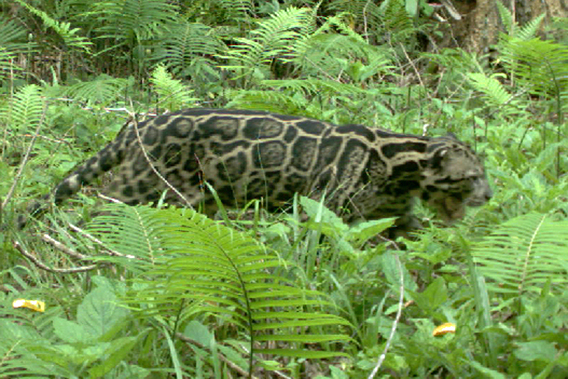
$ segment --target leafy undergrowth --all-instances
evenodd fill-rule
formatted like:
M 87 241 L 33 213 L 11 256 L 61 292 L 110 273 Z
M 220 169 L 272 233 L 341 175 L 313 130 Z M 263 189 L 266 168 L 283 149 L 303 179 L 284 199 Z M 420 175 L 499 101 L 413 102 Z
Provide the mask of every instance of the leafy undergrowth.
M 560 378 L 568 372 L 563 352 L 566 342 L 561 331 L 566 324 L 566 262 L 568 258 L 567 223 L 542 214 L 533 214 L 512 219 L 472 245 L 466 238 L 475 222 L 472 216 L 451 230 L 434 226 L 421 232 L 415 240 L 404 241 L 406 248 L 398 251 L 400 243 L 377 241 L 376 234 L 393 223 L 383 219 L 350 227 L 316 201 L 300 198 L 308 221 L 285 215 L 267 220 L 257 214 L 257 221 L 214 221 L 190 210 L 111 204 L 81 228 L 69 224 L 65 214 L 51 219 L 52 236 L 60 240 L 29 238 L 17 248 L 54 270 L 53 274 L 19 265 L 5 271 L 1 344 L 5 354 L 1 372 L 3 376 L 54 375 L 58 377 L 143 378 L 172 374 L 189 377 L 225 377 L 250 374 L 254 377 L 314 377 L 327 378 L 367 377 L 388 346 L 380 371 L 393 376 L 499 377 L 546 373 Z M 45 312 L 36 313 L 26 309 L 11 309 L 15 298 L 45 301 Z M 449 322 L 455 324 L 455 333 L 433 336 L 436 326 Z

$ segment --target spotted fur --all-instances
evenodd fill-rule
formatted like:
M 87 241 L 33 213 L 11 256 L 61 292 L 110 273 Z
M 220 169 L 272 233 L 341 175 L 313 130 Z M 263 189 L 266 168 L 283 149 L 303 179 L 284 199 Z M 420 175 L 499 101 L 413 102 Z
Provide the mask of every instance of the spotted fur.
M 492 196 L 482 162 L 470 148 L 451 135 L 436 138 L 394 133 L 383 129 L 351 124 L 339 126 L 313 119 L 254 111 L 202 109 L 190 109 L 160 116 L 127 127 L 101 151 L 81 165 L 56 186 L 51 196 L 57 205 L 108 170 L 114 169 L 114 177 L 103 193 L 131 205 L 156 201 L 167 191 L 165 199 L 170 203 L 185 204 L 176 193 L 169 189 L 157 172 L 193 206 L 201 205 L 206 214 L 213 215 L 217 209 L 213 196 L 203 185 L 204 181 L 211 184 L 226 207 L 241 207 L 252 199 L 262 199 L 268 210 L 284 206 L 297 193 L 319 200 L 325 194 L 326 205 L 349 222 L 360 219 L 374 219 L 399 216 L 398 226 L 404 229 L 415 225 L 411 214 L 413 198 L 420 198 L 435 208 L 442 219 L 449 222 L 463 218 L 465 206 L 481 206 Z M 142 142 L 141 149 L 136 129 Z M 153 170 L 147 159 L 152 161 Z

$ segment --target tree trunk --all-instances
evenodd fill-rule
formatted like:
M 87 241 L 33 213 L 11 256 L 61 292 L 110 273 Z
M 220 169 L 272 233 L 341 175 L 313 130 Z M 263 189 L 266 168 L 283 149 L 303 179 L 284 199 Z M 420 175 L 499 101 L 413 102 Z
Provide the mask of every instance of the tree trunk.
M 483 53 L 488 52 L 491 45 L 497 42 L 500 32 L 506 32 L 504 28 L 497 8 L 496 1 L 501 1 L 513 15 L 513 19 L 517 25 L 522 26 L 544 13 L 547 14 L 543 24 L 551 22 L 553 18 L 568 17 L 568 1 L 563 0 L 452 0 L 453 7 L 462 16 L 459 20 L 451 16 L 451 12 L 447 11 L 450 6 L 445 6 L 440 9 L 439 18 L 443 18 L 449 21 L 451 32 L 450 37 L 440 44 L 444 46 L 459 46 L 470 52 Z M 447 0 L 441 2 L 445 4 Z

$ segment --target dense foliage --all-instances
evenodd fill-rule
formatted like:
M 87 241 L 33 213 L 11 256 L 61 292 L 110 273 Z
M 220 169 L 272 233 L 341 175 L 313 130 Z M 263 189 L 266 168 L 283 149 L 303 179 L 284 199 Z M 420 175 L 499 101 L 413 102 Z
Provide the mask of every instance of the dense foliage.
M 425 377 L 567 377 L 568 276 L 567 161 L 568 52 L 565 23 L 552 24 L 556 41 L 540 39 L 544 16 L 520 26 L 498 1 L 504 33 L 488 55 L 477 55 L 461 48 L 437 49 L 434 41 L 444 35 L 444 26 L 430 17 L 435 10 L 427 4 L 410 0 L 362 1 L 138 0 L 106 1 L 64 0 L 60 1 L 0 0 L 0 125 L 3 138 L 0 150 L 0 194 L 2 201 L 0 328 L 0 377 L 115 378 L 215 377 L 302 378 Z M 495 195 L 486 206 L 471 210 L 461 223 L 445 227 L 425 207 L 417 206 L 426 227 L 408 240 L 387 241 L 378 236 L 393 220 L 380 220 L 349 226 L 319 203 L 299 197 L 282 214 L 268 214 L 254 200 L 244 210 L 222 210 L 223 221 L 212 221 L 190 210 L 109 204 L 101 214 L 94 191 L 56 208 L 21 232 L 14 225 L 29 200 L 47 192 L 71 169 L 110 141 L 131 116 L 201 106 L 257 109 L 308 116 L 336 123 L 359 123 L 407 133 L 441 135 L 451 131 L 482 154 Z M 15 299 L 40 300 L 46 304 L 44 313 L 11 307 Z M 457 325 L 455 332 L 433 337 L 434 327 L 447 322 Z

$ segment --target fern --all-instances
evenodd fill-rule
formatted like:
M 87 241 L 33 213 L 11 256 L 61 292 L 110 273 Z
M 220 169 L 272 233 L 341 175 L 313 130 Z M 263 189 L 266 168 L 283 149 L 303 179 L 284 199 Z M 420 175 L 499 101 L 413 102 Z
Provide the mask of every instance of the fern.
M 172 111 L 193 106 L 198 99 L 191 96 L 192 92 L 179 81 L 172 78 L 163 65 L 158 65 L 154 71 L 150 80 L 154 86 L 154 90 L 158 95 L 158 106 Z
M 8 78 L 11 77 L 22 69 L 19 67 L 12 63 L 16 58 L 17 54 L 7 51 L 4 47 L 0 46 L 0 79 Z
M 330 2 L 329 9 L 340 15 L 350 25 L 349 29 L 355 34 L 354 30 L 362 34 L 367 38 L 382 41 L 388 36 L 392 42 L 407 42 L 408 38 L 418 31 L 414 24 L 412 12 L 407 9 L 408 1 L 398 0 L 389 0 L 381 2 L 375 2 L 364 0 L 345 1 L 343 0 L 335 0 Z
M 77 100 L 86 102 L 90 104 L 96 103 L 105 105 L 116 101 L 121 95 L 128 84 L 128 79 L 113 78 L 105 74 L 101 74 L 96 78 L 90 81 L 76 83 L 65 90 L 65 94 Z
M 306 76 L 320 76 L 323 72 L 329 77 L 340 79 L 347 73 L 354 81 L 360 82 L 374 75 L 389 73 L 393 67 L 392 63 L 391 54 L 386 48 L 369 44 L 365 39 L 355 32 L 351 28 L 346 22 L 346 15 L 342 14 L 328 18 L 324 24 L 311 34 L 300 39 L 296 45 L 292 61 Z
M 500 2 L 497 2 L 496 5 L 503 24 L 506 30 L 509 34 L 513 34 L 514 32 L 514 28 L 517 24 L 514 22 L 512 13 Z
M 96 28 L 96 33 L 101 34 L 101 38 L 108 38 L 117 41 L 122 41 L 112 47 L 115 48 L 124 44 L 131 47 L 138 46 L 144 41 L 158 38 L 168 31 L 170 26 L 177 22 L 177 7 L 169 2 L 164 0 L 128 0 L 124 1 L 105 1 L 95 2 L 92 7 L 92 11 L 87 12 L 82 16 L 89 17 L 96 17 L 101 25 Z
M 294 114 L 300 114 L 309 115 L 309 105 L 306 99 L 300 96 L 294 94 L 275 91 L 272 89 L 264 90 L 241 90 L 232 91 L 228 94 L 231 99 L 226 108 L 236 108 L 268 111 L 273 113 Z
M 383 2 L 376 12 L 384 24 L 385 30 L 393 36 L 391 38 L 393 43 L 403 42 L 408 44 L 409 40 L 418 30 L 415 26 L 412 16 L 408 12 L 406 8 L 406 1 L 402 0 L 388 0 Z
M 360 22 L 362 17 L 365 16 L 365 12 L 373 13 L 369 11 L 376 9 L 377 5 L 373 2 L 369 2 L 366 0 L 354 0 L 350 1 L 340 0 L 331 0 L 328 5 L 324 5 L 326 9 L 330 11 L 334 14 L 347 14 L 351 17 L 355 17 L 358 22 Z
M 229 16 L 237 20 L 245 20 L 249 18 L 254 8 L 253 0 L 221 0 L 216 2 L 219 6 L 227 11 Z
M 38 325 L 43 329 L 49 329 L 45 326 L 51 326 L 52 321 L 62 312 L 58 309 L 35 317 L 23 317 L 21 313 L 12 311 L 10 306 L 2 307 L 3 312 L 0 321 L 0 356 L 2 356 L 2 365 L 0 365 L 0 377 L 4 378 L 17 377 L 46 377 L 46 373 L 61 377 L 70 377 L 72 373 L 60 367 L 55 366 L 50 362 L 41 358 L 51 353 L 54 358 L 60 356 L 49 344 L 46 340 L 44 330 L 38 330 Z M 13 294 L 9 296 L 2 296 L 2 303 L 8 304 Z
M 250 32 L 249 38 L 236 38 L 238 45 L 229 50 L 227 54 L 219 57 L 230 61 L 223 67 L 234 71 L 242 76 L 249 77 L 255 76 L 262 78 L 268 75 L 263 74 L 262 70 L 267 70 L 274 59 L 278 58 L 284 60 L 290 59 L 294 56 L 295 44 L 310 32 L 314 21 L 314 14 L 312 9 L 291 7 L 287 9 L 278 11 L 269 18 L 260 22 L 258 28 Z
M 321 309 L 330 305 L 319 292 L 297 289 L 295 284 L 284 275 L 271 274 L 275 270 L 283 270 L 286 264 L 251 238 L 219 224 L 191 210 L 164 209 L 158 210 L 147 207 L 129 207 L 122 205 L 111 204 L 112 214 L 96 221 L 94 229 L 111 248 L 142 259 L 127 264 L 139 264 L 138 272 L 145 271 L 139 280 L 144 289 L 133 295 L 128 302 L 147 305 L 142 307 L 144 317 L 159 316 L 168 319 L 180 309 L 185 310 L 172 326 L 182 323 L 197 313 L 212 314 L 234 324 L 246 333 L 250 345 L 249 370 L 253 370 L 252 357 L 257 353 L 308 358 L 323 358 L 344 354 L 328 351 L 310 351 L 302 349 L 302 344 L 349 340 L 348 336 L 340 334 L 327 334 L 322 328 L 332 325 L 350 325 L 342 318 L 321 312 L 309 312 L 309 308 Z M 261 342 L 280 347 L 276 349 L 260 346 Z M 127 258 L 103 258 L 117 262 Z
M 524 294 L 537 295 L 547 282 L 557 285 L 559 289 L 568 285 L 568 233 L 568 221 L 554 221 L 550 216 L 541 214 L 527 214 L 513 219 L 500 226 L 496 231 L 475 246 L 472 254 L 480 272 L 492 281 L 487 286 L 495 293 L 520 296 Z
M 92 43 L 86 38 L 78 35 L 81 29 L 77 28 L 71 29 L 70 23 L 64 22 L 60 22 L 54 19 L 46 13 L 33 7 L 22 0 L 17 0 L 15 1 L 25 8 L 31 13 L 39 17 L 45 25 L 55 31 L 64 41 L 67 46 L 73 48 L 89 52 L 89 48 Z
M 27 33 L 25 28 L 17 24 L 3 15 L 0 15 L 0 46 L 7 51 L 17 53 L 23 53 L 28 52 L 36 47 L 35 43 L 26 40 Z
M 509 34 L 501 36 L 498 47 L 502 54 L 502 59 L 516 84 L 533 95 L 555 100 L 558 114 L 560 114 L 568 96 L 568 47 L 551 41 L 542 41 L 535 36 L 545 15 L 539 16 L 519 29 L 513 20 L 511 12 L 501 3 L 497 2 L 500 15 Z
M 526 41 L 534 38 L 540 26 L 546 15 L 545 12 L 519 29 L 519 27 L 513 19 L 513 14 L 499 1 L 495 1 L 502 21 L 509 37 L 515 37 L 522 40 Z
M 322 109 L 319 101 L 311 101 L 311 99 L 328 99 L 334 97 L 338 94 L 345 96 L 366 94 L 366 92 L 358 86 L 331 81 L 310 78 L 308 79 L 266 80 L 260 82 L 261 90 L 246 90 L 236 91 L 227 107 L 233 107 L 251 109 L 259 109 L 278 113 L 297 114 L 318 118 L 322 118 Z
M 164 64 L 173 74 L 193 77 L 211 75 L 215 77 L 218 75 L 214 67 L 216 63 L 207 57 L 212 55 L 221 54 L 225 46 L 218 37 L 213 29 L 203 24 L 186 21 L 172 26 L 171 32 L 164 36 L 152 58 L 156 61 Z
M 26 30 L 4 16 L 0 14 L 0 79 L 11 77 L 22 69 L 14 63 L 18 55 L 33 51 L 36 46 L 33 42 L 29 42 L 29 45 L 25 43 Z
M 42 89 L 35 85 L 30 85 L 24 87 L 15 94 L 13 99 L 8 106 L 0 108 L 0 119 L 2 124 L 9 125 L 15 130 L 22 133 L 29 133 L 39 124 L 43 112 L 44 102 L 42 98 Z
M 558 100 L 560 105 L 565 102 L 568 96 L 568 60 L 568 46 L 557 44 L 551 41 L 544 41 L 537 39 L 525 41 L 515 38 L 510 38 L 504 37 L 501 46 L 504 61 L 507 67 L 516 79 L 518 84 L 527 90 L 532 94 L 546 98 Z
M 469 73 L 467 76 L 470 82 L 475 89 L 481 92 L 485 95 L 485 99 L 490 103 L 489 105 L 500 107 L 509 103 L 513 97 L 501 83 L 497 79 L 498 75 L 490 77 L 485 76 L 483 73 Z
M 88 226 L 87 230 L 95 235 L 100 235 L 108 250 L 121 253 L 119 254 L 94 258 L 119 264 L 131 272 L 137 274 L 156 265 L 163 254 L 163 250 L 157 225 L 158 220 L 152 216 L 157 211 L 149 207 L 130 207 L 120 204 L 109 204 L 104 210 L 105 212 L 94 219 Z

